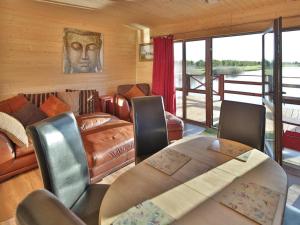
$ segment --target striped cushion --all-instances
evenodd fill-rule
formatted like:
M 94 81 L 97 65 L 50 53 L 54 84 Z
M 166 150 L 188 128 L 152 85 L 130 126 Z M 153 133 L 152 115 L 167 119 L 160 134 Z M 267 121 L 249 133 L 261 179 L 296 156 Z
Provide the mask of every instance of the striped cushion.
M 40 107 L 40 105 L 41 105 L 47 100 L 49 96 L 53 95 L 57 97 L 57 92 L 49 92 L 47 93 L 43 93 L 27 94 L 20 94 L 18 95 L 22 95 L 27 98 L 28 102 L 29 100 L 30 102 L 38 107 Z
M 79 101 L 79 108 L 80 106 L 79 113 L 81 115 L 85 114 L 94 113 L 95 111 L 95 96 L 99 93 L 95 90 L 80 90 Z M 67 92 L 73 91 L 77 91 L 78 90 L 74 90 L 66 89 Z

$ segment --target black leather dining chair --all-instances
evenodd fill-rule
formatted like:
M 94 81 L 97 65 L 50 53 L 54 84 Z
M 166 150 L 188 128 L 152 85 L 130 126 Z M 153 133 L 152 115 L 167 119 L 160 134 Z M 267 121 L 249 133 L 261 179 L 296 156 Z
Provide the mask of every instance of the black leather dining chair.
M 285 212 L 284 214 L 283 225 L 300 225 L 300 211 L 299 209 L 295 207 L 290 205 L 286 205 Z
M 85 152 L 78 127 L 73 113 L 68 112 L 42 121 L 28 127 L 27 130 L 31 137 L 34 145 L 35 150 L 45 189 L 54 194 L 64 206 L 73 212 L 83 221 L 88 225 L 94 225 L 98 224 L 99 211 L 101 202 L 104 195 L 109 186 L 100 184 L 91 184 L 90 180 L 88 167 Z M 30 218 L 21 215 L 28 211 L 20 210 L 16 212 L 19 214 L 19 218 Z M 28 223 L 19 222 L 22 224 L 31 224 L 29 220 Z
M 18 205 L 16 213 L 16 218 L 18 225 L 87 225 L 79 217 L 74 214 L 71 210 L 64 206 L 62 202 L 60 202 L 58 198 L 50 192 L 44 189 L 40 189 L 42 190 L 37 190 L 31 193 Z
M 162 149 L 168 145 L 168 136 L 166 122 L 163 100 L 161 96 L 147 96 L 143 97 L 137 97 L 132 99 L 133 117 L 134 126 L 135 146 L 135 163 L 137 164 L 153 154 L 157 152 Z
M 242 143 L 259 150 L 264 151 L 265 122 L 265 117 L 266 111 L 264 106 L 260 105 L 239 102 L 231 101 L 224 100 L 221 105 L 220 117 L 219 122 L 218 133 L 218 137 L 235 141 Z

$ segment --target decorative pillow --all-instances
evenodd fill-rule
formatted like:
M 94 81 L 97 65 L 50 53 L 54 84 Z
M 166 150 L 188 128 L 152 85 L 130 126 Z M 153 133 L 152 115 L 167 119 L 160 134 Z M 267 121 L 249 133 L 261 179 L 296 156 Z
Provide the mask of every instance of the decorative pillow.
M 131 98 L 136 97 L 145 96 L 145 95 L 135 84 L 129 91 L 124 94 L 125 97 L 129 100 L 131 100 Z
M 41 93 L 25 94 L 18 94 L 22 96 L 23 96 L 29 101 L 38 107 L 40 107 L 49 97 L 53 95 L 53 96 L 57 97 L 57 92 L 44 92 L 46 93 Z
M 63 102 L 61 100 L 54 96 L 50 96 L 40 107 L 41 111 L 48 115 L 49 117 L 54 116 L 61 113 L 68 111 L 70 111 L 70 106 Z
M 13 113 L 10 113 L 10 115 L 19 120 L 25 127 L 29 125 L 44 119 L 48 117 L 41 111 L 40 111 L 38 107 L 29 102 L 27 102 L 27 104 L 17 111 Z
M 15 112 L 19 110 L 21 108 L 28 102 L 26 98 L 23 96 L 18 95 L 13 97 L 0 102 L 0 111 L 7 113 Z
M 79 115 L 79 99 L 80 91 L 74 91 L 72 92 L 58 92 L 57 94 L 58 98 L 62 100 L 64 102 L 69 105 L 71 110 L 74 114 L 75 116 Z
M 5 113 L 1 112 L 0 113 L 0 131 L 1 131 L 7 135 L 11 140 L 13 142 L 17 145 L 21 147 L 26 146 L 28 146 L 28 138 L 26 134 L 26 132 L 23 126 L 18 120 L 11 116 Z
M 3 100 L 5 101 L 1 101 L 0 104 L 0 112 L 9 113 L 11 113 L 11 110 L 7 102 L 7 100 Z
M 23 96 L 17 95 L 19 96 L 16 96 L 10 99 L 8 103 L 10 107 L 12 112 L 18 111 L 20 109 L 28 102 L 26 98 Z
M 97 90 L 80 90 L 79 89 L 80 93 L 79 98 L 79 103 L 80 107 L 79 112 L 80 115 L 93 113 L 95 112 L 95 108 L 99 108 L 94 105 L 99 106 L 97 105 L 98 103 L 100 107 L 99 99 Z M 73 90 L 67 89 L 66 91 L 68 92 L 79 91 L 77 90 Z M 97 96 L 97 98 L 94 97 Z

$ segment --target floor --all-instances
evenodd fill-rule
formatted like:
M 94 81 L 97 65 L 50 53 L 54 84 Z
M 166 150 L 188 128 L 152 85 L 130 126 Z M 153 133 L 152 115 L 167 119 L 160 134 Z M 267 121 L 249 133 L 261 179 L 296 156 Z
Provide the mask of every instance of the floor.
M 17 176 L 7 181 L 0 184 L 0 225 L 17 225 L 14 218 L 15 210 L 19 202 L 27 195 L 34 190 L 42 188 L 43 186 L 40 174 L 38 168 L 28 172 Z M 104 178 L 100 183 L 106 184 L 110 184 L 122 174 L 134 166 L 134 163 L 127 166 Z
M 26 195 L 34 190 L 38 189 L 43 187 L 39 171 L 40 170 L 36 169 L 20 175 L 0 184 L 0 225 L 16 225 L 14 218 L 15 210 L 18 204 Z M 287 204 L 293 205 L 300 209 L 300 170 L 285 165 L 284 168 L 287 173 L 288 177 L 288 182 L 289 190 L 287 200 Z M 216 131 L 212 129 L 207 130 L 203 127 L 188 123 L 185 123 L 184 136 L 199 134 L 201 133 L 207 135 L 216 135 Z M 133 163 L 127 166 L 104 178 L 100 183 L 110 184 L 116 179 L 123 173 L 128 170 L 134 166 Z
M 184 126 L 184 133 L 183 135 L 185 136 L 201 133 L 205 131 L 205 128 L 197 125 L 195 125 L 191 123 L 185 123 Z

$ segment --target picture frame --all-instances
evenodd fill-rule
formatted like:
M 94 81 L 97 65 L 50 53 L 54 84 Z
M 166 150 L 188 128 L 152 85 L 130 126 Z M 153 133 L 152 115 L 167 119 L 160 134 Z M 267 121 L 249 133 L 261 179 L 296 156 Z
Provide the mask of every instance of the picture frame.
M 142 61 L 152 61 L 153 59 L 153 44 L 151 43 L 143 43 L 145 44 L 140 44 L 139 49 L 139 60 Z
M 64 74 L 94 73 L 102 72 L 103 66 L 103 34 L 98 32 L 89 31 L 72 28 L 64 28 L 63 32 L 63 42 L 64 46 L 63 51 L 63 70 Z

